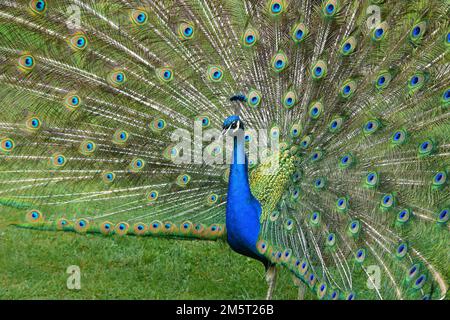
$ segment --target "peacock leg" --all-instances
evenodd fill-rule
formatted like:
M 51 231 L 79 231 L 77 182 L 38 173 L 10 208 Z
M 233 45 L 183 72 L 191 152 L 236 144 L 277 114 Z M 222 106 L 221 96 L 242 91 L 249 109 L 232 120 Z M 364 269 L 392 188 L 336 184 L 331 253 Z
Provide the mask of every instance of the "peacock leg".
M 304 300 L 305 289 L 305 285 L 303 284 L 301 280 L 294 275 L 292 275 L 292 278 L 295 286 L 298 287 L 298 300 Z
M 305 286 L 302 284 L 300 284 L 298 288 L 298 300 L 304 300 L 305 290 Z
M 277 272 L 276 267 L 275 265 L 271 265 L 267 268 L 266 273 L 266 280 L 268 284 L 268 289 L 266 297 L 266 300 L 271 300 L 275 286 L 276 280 L 276 274 Z

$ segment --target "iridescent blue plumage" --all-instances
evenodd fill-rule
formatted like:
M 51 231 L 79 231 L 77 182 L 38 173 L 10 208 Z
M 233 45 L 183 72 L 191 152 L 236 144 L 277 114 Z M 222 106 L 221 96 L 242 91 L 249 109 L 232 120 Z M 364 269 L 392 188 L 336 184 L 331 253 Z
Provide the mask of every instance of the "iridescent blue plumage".
M 230 171 L 227 198 L 226 216 L 227 238 L 229 244 L 233 250 L 239 253 L 259 260 L 265 263 L 266 259 L 258 253 L 256 245 L 259 236 L 260 228 L 260 218 L 262 210 L 261 205 L 257 199 L 252 194 L 250 188 L 248 172 L 248 160 L 245 154 L 245 144 L 242 130 L 237 130 L 237 135 L 233 137 L 233 158 L 230 167 Z M 223 125 L 224 129 L 232 128 L 233 124 L 239 129 L 239 123 L 242 123 L 239 116 L 231 116 L 225 120 Z

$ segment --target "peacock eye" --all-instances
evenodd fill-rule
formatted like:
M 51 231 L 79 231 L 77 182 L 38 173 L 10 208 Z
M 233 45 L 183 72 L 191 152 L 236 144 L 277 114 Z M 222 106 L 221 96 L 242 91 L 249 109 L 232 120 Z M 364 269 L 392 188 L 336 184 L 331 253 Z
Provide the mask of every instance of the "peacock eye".
M 29 4 L 30 7 L 33 12 L 38 14 L 42 14 L 46 11 L 47 7 L 47 4 L 45 0 L 31 0 Z
M 281 5 L 277 3 L 275 4 L 273 4 L 272 9 L 272 11 L 276 13 L 281 11 Z
M 360 229 L 360 222 L 357 220 L 353 220 L 355 221 L 352 221 L 349 227 L 349 232 L 353 235 L 357 235 L 359 233 Z
M 327 73 L 327 65 L 325 61 L 321 60 L 319 60 L 312 66 L 311 70 L 311 74 L 313 78 L 313 79 L 317 80 L 321 79 L 325 77 Z
M 346 85 L 343 89 L 344 94 L 346 94 L 350 93 L 350 89 L 351 89 L 349 85 Z
M 33 64 L 33 58 L 31 57 L 26 57 L 24 61 L 25 61 L 25 65 L 28 67 L 32 66 Z
M 380 128 L 381 124 L 380 121 L 377 119 L 374 119 L 367 121 L 363 127 L 363 133 L 369 135 L 374 133 Z
M 298 44 L 305 40 L 306 37 L 308 33 L 308 30 L 305 24 L 303 23 L 297 23 L 293 28 L 291 32 L 291 37 L 294 42 Z
M 404 209 L 400 211 L 399 210 L 397 217 L 397 221 L 399 224 L 403 224 L 409 221 L 410 217 L 411 217 L 412 213 L 410 209 Z
M 359 249 L 356 254 L 356 258 L 359 263 L 360 261 L 360 263 L 364 261 L 365 257 L 365 250 L 363 249 Z
M 423 37 L 426 31 L 427 27 L 427 23 L 424 21 L 421 22 L 413 26 L 410 32 L 410 39 L 413 43 L 418 44 Z
M 93 153 L 95 151 L 96 147 L 95 143 L 91 141 L 83 141 L 80 146 L 80 152 L 85 155 L 89 155 Z
M 174 77 L 174 72 L 171 68 L 167 67 L 164 67 L 156 70 L 157 76 L 161 81 L 166 82 L 170 82 Z
M 339 117 L 332 120 L 329 125 L 329 131 L 333 133 L 338 132 L 341 128 L 343 123 L 343 119 Z
M 194 32 L 195 32 L 193 23 L 189 22 L 184 22 L 179 25 L 178 30 L 179 35 L 181 39 L 187 40 L 192 39 L 194 36 Z
M 442 189 L 446 183 L 447 181 L 447 172 L 445 171 L 438 171 L 433 177 L 432 183 L 433 189 Z
M 45 2 L 43 1 L 38 1 L 36 4 L 36 9 L 38 9 L 40 11 L 44 10 L 45 6 Z
M 77 40 L 77 43 L 78 47 L 83 47 L 85 43 L 85 39 L 81 37 Z
M 341 45 L 339 50 L 341 55 L 346 56 L 348 56 L 355 51 L 357 45 L 357 41 L 355 37 L 352 36 L 346 39 L 345 39 Z
M 281 72 L 282 71 L 286 68 L 288 63 L 288 59 L 285 53 L 281 51 L 280 51 L 274 55 L 271 62 L 272 70 L 277 73 Z
M 316 189 L 322 189 L 325 185 L 325 181 L 321 178 L 317 178 L 314 182 L 314 185 Z
M 334 5 L 330 4 L 326 7 L 327 12 L 331 14 L 333 13 L 335 9 Z
M 285 3 L 284 0 L 272 0 L 270 3 L 270 7 L 269 8 L 270 10 L 270 14 L 273 16 L 277 16 L 281 14 L 284 10 L 285 9 L 284 7 Z
M 318 68 L 317 66 L 314 70 L 316 76 L 318 76 L 322 75 L 323 71 L 323 70 L 322 68 L 318 66 Z
M 388 195 L 384 195 L 382 198 L 381 204 L 383 208 L 388 209 L 394 206 L 395 199 L 393 195 L 391 194 L 386 194 Z
M 449 219 L 449 209 L 447 208 L 443 208 L 438 214 L 438 223 L 442 224 L 446 223 Z
M 41 126 L 41 122 L 38 118 L 34 117 L 30 118 L 26 121 L 26 127 L 30 130 L 34 130 L 32 131 L 39 129 Z
M 35 58 L 30 54 L 24 54 L 20 56 L 18 60 L 18 69 L 25 73 L 31 72 L 35 67 Z
M 428 139 L 420 143 L 419 148 L 419 155 L 422 156 L 427 156 L 429 155 L 434 151 L 435 147 L 434 142 L 430 139 Z
M 382 37 L 383 33 L 384 35 L 384 30 L 381 28 L 379 28 L 375 30 L 375 34 L 376 38 L 378 38 Z
M 255 45 L 257 42 L 259 38 L 259 34 L 255 28 L 249 27 L 244 33 L 242 37 L 243 43 L 244 46 L 248 48 L 249 48 Z
M 222 80 L 223 76 L 223 72 L 221 67 L 217 66 L 212 66 L 208 68 L 208 77 L 210 80 L 214 82 L 218 82 Z
M 248 106 L 255 108 L 259 106 L 261 102 L 261 93 L 258 91 L 254 89 L 251 89 L 247 95 L 247 102 Z
M 388 24 L 385 22 L 383 22 L 379 24 L 372 30 L 371 37 L 373 41 L 378 42 L 382 41 L 386 36 L 386 35 L 388 28 Z
M 443 97 L 444 101 L 446 101 L 450 100 L 450 89 L 448 89 L 444 92 Z

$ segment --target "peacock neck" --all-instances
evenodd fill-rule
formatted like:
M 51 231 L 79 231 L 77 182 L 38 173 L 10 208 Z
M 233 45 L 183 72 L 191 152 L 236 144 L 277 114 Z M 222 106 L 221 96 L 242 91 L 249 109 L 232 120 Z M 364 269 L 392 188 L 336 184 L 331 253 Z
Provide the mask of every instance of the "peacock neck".
M 227 235 L 227 239 L 232 249 L 241 254 L 263 261 L 263 259 L 256 250 L 256 244 L 258 240 L 260 229 L 261 206 L 257 199 L 252 195 L 249 182 L 248 171 L 248 163 L 245 154 L 244 138 L 234 137 L 233 154 L 233 159 L 230 169 L 230 173 L 228 189 L 226 217 Z
M 230 175 L 228 192 L 228 196 L 233 199 L 243 201 L 248 200 L 252 197 L 251 193 L 248 175 L 248 164 L 247 159 L 245 154 L 245 150 L 244 139 L 236 136 L 235 135 L 233 145 L 233 157 L 232 162 L 230 168 Z

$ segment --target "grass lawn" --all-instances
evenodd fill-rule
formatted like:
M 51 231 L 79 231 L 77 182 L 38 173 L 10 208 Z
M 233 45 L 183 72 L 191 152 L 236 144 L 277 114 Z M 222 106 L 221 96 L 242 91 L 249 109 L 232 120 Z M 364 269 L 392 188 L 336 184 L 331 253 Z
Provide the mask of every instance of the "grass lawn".
M 11 221 L 23 220 L 23 213 L 14 213 L 11 209 L 0 208 L 0 299 L 264 299 L 267 289 L 263 264 L 235 253 L 222 241 L 213 242 L 127 236 L 105 236 L 90 234 L 79 234 L 72 232 L 54 232 L 23 229 L 8 225 Z M 429 238 L 426 243 L 416 244 L 442 274 L 445 280 L 449 278 L 448 253 L 445 249 L 448 233 L 440 227 L 428 233 Z M 280 269 L 274 299 L 296 299 L 298 291 L 294 285 L 290 274 L 286 269 Z M 67 280 L 70 275 L 65 272 L 70 265 L 79 266 L 81 273 L 81 290 L 71 290 L 67 288 Z M 367 277 L 361 272 L 360 276 L 355 277 L 353 283 L 354 287 L 363 290 L 361 298 L 376 299 L 375 291 L 366 289 Z M 314 299 L 317 297 L 307 289 L 305 299 Z M 383 286 L 389 286 L 389 277 L 383 277 Z M 412 298 L 421 299 L 421 292 L 414 292 Z M 416 232 L 422 232 L 418 225 Z M 443 252 L 438 256 L 434 252 Z M 436 293 L 435 298 L 441 295 Z
M 264 277 L 264 267 L 260 263 L 234 253 L 225 242 L 186 241 L 155 238 L 121 237 L 106 237 L 98 235 L 84 235 L 68 232 L 50 232 L 21 229 L 6 224 L 15 218 L 9 210 L 1 210 L 0 215 L 0 299 L 261 299 L 265 297 L 267 287 Z M 274 298 L 279 299 L 296 299 L 298 290 L 293 286 L 290 274 L 283 269 L 278 279 L 278 284 Z M 65 270 L 71 265 L 78 265 L 81 271 L 81 290 L 69 290 L 66 285 L 68 275 Z

